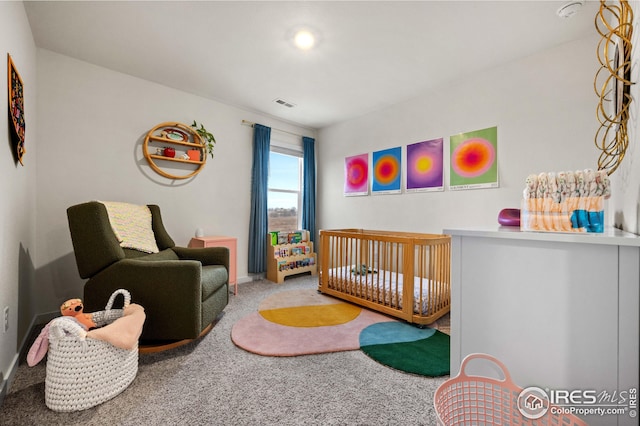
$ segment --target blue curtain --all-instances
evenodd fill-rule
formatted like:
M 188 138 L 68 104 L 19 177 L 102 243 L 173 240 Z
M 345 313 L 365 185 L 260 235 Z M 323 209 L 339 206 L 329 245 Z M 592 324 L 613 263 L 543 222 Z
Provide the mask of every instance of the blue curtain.
M 262 273 L 266 271 L 266 264 L 268 221 L 267 201 L 268 187 L 268 173 L 269 161 L 271 128 L 258 124 L 254 124 L 253 152 L 252 180 L 251 185 L 251 205 L 249 239 L 248 268 L 248 273 Z
M 308 230 L 310 234 L 310 238 L 315 244 L 316 222 L 315 216 L 316 186 L 315 150 L 315 139 L 308 137 L 303 137 L 303 185 L 302 208 L 302 228 Z

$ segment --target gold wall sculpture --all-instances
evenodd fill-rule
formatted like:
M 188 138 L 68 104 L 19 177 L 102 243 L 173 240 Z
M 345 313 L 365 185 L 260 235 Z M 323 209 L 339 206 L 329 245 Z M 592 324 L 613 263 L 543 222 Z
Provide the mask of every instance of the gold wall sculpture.
M 627 126 L 632 98 L 630 92 L 631 82 L 631 61 L 633 22 L 633 10 L 627 1 L 610 1 L 600 0 L 600 7 L 595 19 L 595 27 L 601 38 L 597 47 L 597 56 L 600 66 L 594 78 L 594 88 L 599 98 L 596 115 L 600 126 L 596 132 L 595 143 L 601 152 L 598 159 L 598 170 L 606 170 L 609 176 L 618 168 L 624 157 L 629 143 Z

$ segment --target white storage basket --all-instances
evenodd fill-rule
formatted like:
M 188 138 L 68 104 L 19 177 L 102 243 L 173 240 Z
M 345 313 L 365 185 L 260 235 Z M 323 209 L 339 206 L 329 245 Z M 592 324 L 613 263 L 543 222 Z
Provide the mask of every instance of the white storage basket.
M 134 380 L 138 369 L 138 344 L 131 350 L 120 349 L 102 340 L 86 338 L 86 331 L 74 320 L 68 317 L 61 317 L 52 321 L 49 332 L 49 348 L 46 368 L 45 391 L 45 403 L 52 411 L 69 412 L 83 410 L 100 404 L 118 395 Z M 129 305 L 131 298 L 129 291 L 120 289 L 114 292 L 107 303 L 105 310 L 93 313 L 93 320 L 99 326 L 107 325 L 123 315 L 122 309 L 112 309 L 113 303 L 118 293 L 125 297 L 125 306 Z

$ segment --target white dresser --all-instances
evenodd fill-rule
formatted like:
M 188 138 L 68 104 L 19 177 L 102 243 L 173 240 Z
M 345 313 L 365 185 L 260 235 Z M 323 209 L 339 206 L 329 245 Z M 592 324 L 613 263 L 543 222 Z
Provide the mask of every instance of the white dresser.
M 613 391 L 627 391 L 632 388 L 638 389 L 639 373 L 640 236 L 613 229 L 606 230 L 604 234 L 572 234 L 521 232 L 518 228 L 497 227 L 492 229 L 444 229 L 444 233 L 452 236 L 451 377 L 458 373 L 462 359 L 469 353 L 487 353 L 502 361 L 508 369 L 515 383 L 522 387 L 535 386 L 546 389 Z M 633 419 L 628 416 L 585 417 L 590 425 L 638 425 L 638 418 Z

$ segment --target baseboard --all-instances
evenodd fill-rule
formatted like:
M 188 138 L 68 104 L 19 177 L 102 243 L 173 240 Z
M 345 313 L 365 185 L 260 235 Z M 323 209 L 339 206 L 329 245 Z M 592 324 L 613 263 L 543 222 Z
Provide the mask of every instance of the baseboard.
M 0 371 L 0 377 L 2 383 L 2 387 L 0 389 L 0 407 L 2 406 L 4 399 L 7 394 L 18 366 L 18 357 L 17 353 L 13 360 L 9 369 L 7 378 L 5 380 L 2 376 L 2 374 Z
M 238 283 L 246 283 L 260 280 L 265 279 L 266 274 L 264 273 L 256 273 L 254 274 L 250 274 L 247 276 L 241 277 L 237 279 Z
M 35 340 L 33 334 L 35 329 L 41 325 L 47 324 L 49 322 L 53 319 L 60 316 L 60 311 L 54 311 L 50 312 L 36 315 L 32 320 L 27 332 L 23 338 L 20 347 L 19 356 L 20 354 L 20 359 L 24 359 L 26 356 L 29 350 L 33 340 Z
M 7 393 L 6 384 L 5 379 L 4 381 L 4 376 L 2 372 L 0 372 L 0 407 L 1 407 L 4 400 L 5 394 Z
M 60 311 L 55 311 L 37 315 L 33 317 L 27 332 L 23 338 L 18 351 L 14 358 L 8 371 L 8 375 L 5 380 L 1 371 L 0 374 L 0 407 L 2 406 L 4 399 L 7 394 L 19 366 L 19 360 L 25 358 L 29 350 L 33 340 L 32 335 L 38 326 L 47 323 L 60 315 Z

